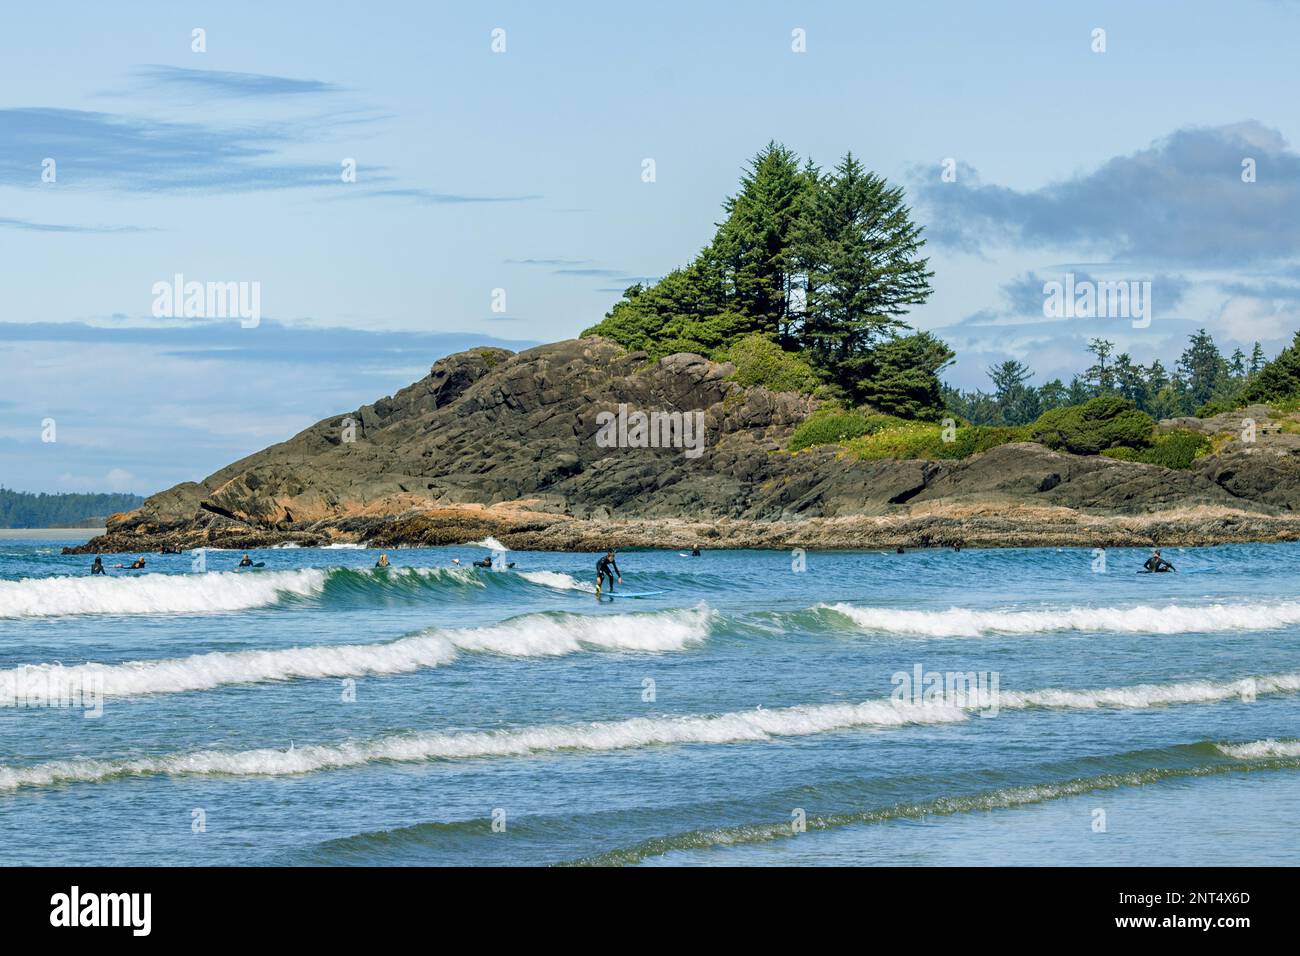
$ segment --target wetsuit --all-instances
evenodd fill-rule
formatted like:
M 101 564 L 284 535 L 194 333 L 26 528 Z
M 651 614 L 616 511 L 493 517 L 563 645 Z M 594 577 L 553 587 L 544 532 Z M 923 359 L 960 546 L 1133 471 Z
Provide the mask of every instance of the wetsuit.
M 692 551 L 692 556 L 701 556 L 701 552 L 698 546 L 695 546 Z
M 101 559 L 97 558 L 93 563 L 90 572 L 92 575 L 99 574 L 106 574 L 106 572 Z
M 598 576 L 597 585 L 598 592 L 602 587 L 602 583 L 607 576 L 609 580 L 609 591 L 613 593 L 616 577 L 621 578 L 621 573 L 614 559 L 606 554 L 599 559 L 596 568 Z
M 246 557 L 239 562 L 239 567 L 251 567 L 253 563 L 250 558 Z
M 1148 571 L 1157 573 L 1162 572 L 1175 571 L 1174 566 L 1164 559 L 1153 555 L 1144 564 L 1144 568 Z

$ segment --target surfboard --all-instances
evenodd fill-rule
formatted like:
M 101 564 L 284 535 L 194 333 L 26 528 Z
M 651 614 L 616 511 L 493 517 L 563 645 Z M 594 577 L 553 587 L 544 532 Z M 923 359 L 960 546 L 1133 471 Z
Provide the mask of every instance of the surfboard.
M 633 592 L 631 591 L 619 590 L 614 592 L 600 592 L 599 597 L 604 598 L 622 597 L 635 598 L 639 598 L 660 595 L 668 592 L 665 590 L 657 590 Z

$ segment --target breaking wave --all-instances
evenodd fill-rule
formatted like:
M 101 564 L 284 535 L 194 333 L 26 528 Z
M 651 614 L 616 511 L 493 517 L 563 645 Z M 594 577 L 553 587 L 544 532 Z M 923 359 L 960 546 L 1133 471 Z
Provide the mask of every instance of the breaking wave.
M 653 717 L 573 724 L 557 724 L 492 731 L 447 733 L 421 732 L 327 745 L 311 745 L 289 750 L 206 751 L 124 760 L 61 760 L 24 767 L 0 767 L 0 791 L 70 782 L 95 782 L 123 776 L 154 775 L 228 775 L 281 776 L 360 766 L 377 762 L 415 762 L 493 757 L 517 757 L 569 751 L 605 752 L 658 745 L 746 743 L 854 729 L 955 723 L 967 720 L 970 708 L 876 699 L 858 704 L 818 704 L 702 715 Z M 1090 690 L 1038 690 L 1003 696 L 1002 709 L 1035 707 L 1086 708 L 1102 706 L 1138 708 L 1175 703 L 1203 703 L 1229 699 L 1248 684 L 1255 693 L 1279 693 L 1300 690 L 1299 673 L 1218 682 L 1204 681 Z
M 513 588 L 537 586 L 560 590 L 594 591 L 594 587 L 563 573 L 547 571 L 495 572 L 459 566 L 375 569 L 331 568 L 211 572 L 202 574 L 82 575 L 0 580 L 0 619 L 92 614 L 181 614 L 237 611 L 314 598 L 328 604 L 383 602 L 402 595 L 421 600 L 430 592 L 476 588 Z
M 554 612 L 528 614 L 486 627 L 431 630 L 384 643 L 319 645 L 272 650 L 215 652 L 180 658 L 107 665 L 96 663 L 78 665 L 38 664 L 0 671 L 0 704 L 27 687 L 92 687 L 102 696 L 112 698 L 209 690 L 228 685 L 312 679 L 396 675 L 449 664 L 462 652 L 524 657 L 560 656 L 590 649 L 617 651 L 663 652 L 680 650 L 706 639 L 716 613 L 702 605 L 694 609 L 593 616 Z
M 1029 610 L 952 608 L 947 610 L 913 610 L 883 607 L 859 607 L 842 603 L 818 606 L 822 610 L 846 617 L 860 629 L 872 632 L 930 637 L 974 637 L 991 634 L 1029 634 L 1066 631 L 1158 634 L 1276 629 L 1300 623 L 1300 602 L 1116 607 L 1074 607 L 1055 609 Z
M 244 610 L 272 604 L 289 596 L 306 597 L 321 592 L 328 575 L 322 568 L 252 573 L 222 572 L 188 575 L 146 574 L 134 577 L 100 576 L 29 578 L 16 581 L 0 581 L 0 618 L 40 617 L 87 614 L 112 614 L 117 615 L 226 612 Z

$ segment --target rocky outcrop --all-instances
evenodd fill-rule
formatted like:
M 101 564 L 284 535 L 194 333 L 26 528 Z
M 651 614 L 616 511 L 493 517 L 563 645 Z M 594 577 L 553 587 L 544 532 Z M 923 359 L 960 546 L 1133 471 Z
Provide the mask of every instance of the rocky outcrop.
M 1057 453 L 1032 443 L 1005 445 L 964 461 L 856 461 L 829 447 L 789 455 L 784 449 L 793 429 L 815 406 L 806 396 L 737 385 L 731 366 L 684 353 L 654 361 L 601 338 L 583 338 L 517 353 L 485 347 L 443 358 L 424 379 L 371 405 L 328 418 L 290 439 L 227 466 L 200 482 L 188 482 L 150 497 L 139 510 L 110 518 L 106 534 L 79 551 L 143 551 L 168 546 L 250 548 L 285 542 L 367 541 L 383 546 L 455 543 L 495 535 L 513 547 L 683 546 L 698 540 L 718 545 L 841 547 L 964 542 L 983 544 L 1137 542 L 1195 536 L 1198 521 L 1212 540 L 1300 538 L 1290 513 L 1300 502 L 1300 437 L 1284 432 L 1263 408 L 1256 441 L 1242 441 L 1242 421 L 1190 420 L 1216 436 L 1217 451 L 1192 471 Z M 638 442 L 637 412 L 655 416 L 652 437 Z M 675 430 L 685 418 L 703 432 Z M 626 440 L 617 440 L 621 407 Z

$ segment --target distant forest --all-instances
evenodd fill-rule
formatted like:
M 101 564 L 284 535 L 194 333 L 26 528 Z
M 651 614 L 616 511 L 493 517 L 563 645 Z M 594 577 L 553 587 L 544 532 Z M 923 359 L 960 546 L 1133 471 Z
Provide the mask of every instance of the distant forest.
M 0 528 L 88 527 L 99 526 L 107 516 L 119 512 L 132 510 L 143 504 L 143 498 L 133 494 L 89 494 L 77 493 L 55 494 L 19 492 L 0 487 Z

